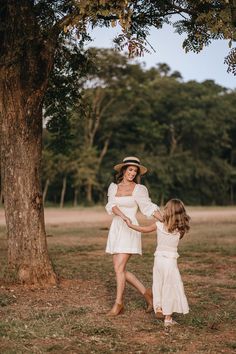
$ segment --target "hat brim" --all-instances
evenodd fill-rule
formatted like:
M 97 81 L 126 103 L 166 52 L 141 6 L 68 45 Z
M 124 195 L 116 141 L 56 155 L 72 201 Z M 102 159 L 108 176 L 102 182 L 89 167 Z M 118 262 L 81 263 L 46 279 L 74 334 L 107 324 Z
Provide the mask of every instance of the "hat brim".
M 147 172 L 147 168 L 142 165 L 140 165 L 137 163 L 138 164 L 134 163 L 120 163 L 122 164 L 118 164 L 114 166 L 114 171 L 115 169 L 118 173 L 120 171 L 123 166 L 137 166 L 139 168 L 141 176 L 142 175 L 143 175 Z

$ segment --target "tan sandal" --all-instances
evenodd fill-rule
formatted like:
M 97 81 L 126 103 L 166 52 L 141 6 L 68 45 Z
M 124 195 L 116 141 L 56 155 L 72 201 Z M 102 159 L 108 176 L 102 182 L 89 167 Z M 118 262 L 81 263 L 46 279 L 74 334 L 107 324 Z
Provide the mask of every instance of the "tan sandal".
M 112 308 L 107 314 L 107 316 L 112 317 L 114 317 L 124 312 L 124 305 L 122 304 L 120 304 L 116 302 L 115 303 Z

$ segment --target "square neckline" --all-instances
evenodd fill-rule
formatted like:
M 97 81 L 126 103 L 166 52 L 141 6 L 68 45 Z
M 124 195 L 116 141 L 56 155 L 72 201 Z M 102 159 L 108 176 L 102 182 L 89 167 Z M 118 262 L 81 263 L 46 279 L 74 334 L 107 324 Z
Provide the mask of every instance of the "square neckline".
M 132 197 L 136 188 L 138 184 L 136 183 L 131 195 L 119 196 L 116 195 L 117 193 L 118 188 L 118 184 L 114 183 L 115 184 L 117 189 L 116 189 L 115 197 L 117 198 Z

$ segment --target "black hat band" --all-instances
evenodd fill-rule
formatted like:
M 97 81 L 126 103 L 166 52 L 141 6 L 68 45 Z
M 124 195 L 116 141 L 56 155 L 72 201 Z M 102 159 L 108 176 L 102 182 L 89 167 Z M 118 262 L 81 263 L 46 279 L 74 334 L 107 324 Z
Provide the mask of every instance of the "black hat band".
M 122 162 L 125 163 L 134 163 L 140 165 L 140 162 L 135 160 L 126 160 Z

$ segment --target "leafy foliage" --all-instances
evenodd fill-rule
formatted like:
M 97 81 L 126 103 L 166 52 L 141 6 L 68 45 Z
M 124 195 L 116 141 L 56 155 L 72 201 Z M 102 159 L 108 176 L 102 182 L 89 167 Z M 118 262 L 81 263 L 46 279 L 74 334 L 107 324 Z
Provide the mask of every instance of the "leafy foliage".
M 153 26 L 159 29 L 166 23 L 172 24 L 178 33 L 185 33 L 186 37 L 182 45 L 186 51 L 194 51 L 198 52 L 211 43 L 212 40 L 219 39 L 228 39 L 230 48 L 236 37 L 236 31 L 235 8 L 234 1 L 219 0 L 215 1 L 211 0 L 200 0 L 188 1 L 178 0 L 172 1 L 138 0 L 132 1 L 124 0 L 116 1 L 100 0 L 96 1 L 86 0 L 63 1 L 63 0 L 53 2 L 41 0 L 35 2 L 34 9 L 42 32 L 44 36 L 52 35 L 63 31 L 67 38 L 80 40 L 80 44 L 89 38 L 88 33 L 88 27 L 104 26 L 119 27 L 121 31 L 115 40 L 116 45 L 121 49 L 127 48 L 131 57 L 142 55 L 144 51 L 150 50 L 150 45 L 148 41 L 148 35 L 150 27 Z M 228 58 L 230 58 L 229 69 L 233 72 L 231 63 L 235 63 L 235 57 L 232 50 Z M 225 59 L 227 64 L 229 59 Z

